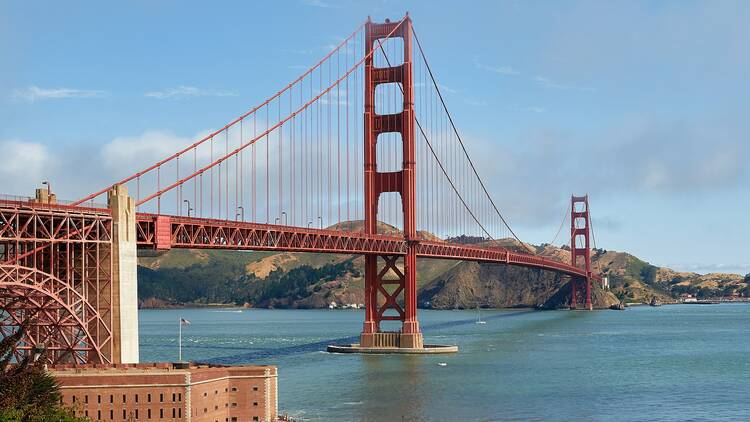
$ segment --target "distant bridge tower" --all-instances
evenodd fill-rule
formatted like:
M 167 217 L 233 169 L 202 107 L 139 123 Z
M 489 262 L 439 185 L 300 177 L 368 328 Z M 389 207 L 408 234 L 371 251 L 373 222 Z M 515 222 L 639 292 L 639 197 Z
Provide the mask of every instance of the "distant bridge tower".
M 362 347 L 392 347 L 423 348 L 423 340 L 416 315 L 416 245 L 418 241 L 416 230 L 415 191 L 415 149 L 412 56 L 412 29 L 411 20 L 407 14 L 403 22 L 372 23 L 368 18 L 365 30 L 365 64 L 364 167 L 365 233 L 371 235 L 377 234 L 378 201 L 382 193 L 397 192 L 401 195 L 405 238 L 408 242 L 405 256 L 369 254 L 365 256 L 365 298 L 366 312 L 361 341 Z M 379 135 L 387 133 L 400 133 L 403 152 L 403 166 L 399 171 L 378 172 L 376 147 Z M 399 83 L 403 92 L 403 109 L 400 113 L 379 115 L 375 113 L 376 86 L 388 83 Z M 375 67 L 373 59 L 375 44 L 392 33 L 392 38 L 401 38 L 403 42 L 403 63 L 390 67 Z M 401 332 L 391 333 L 381 331 L 381 323 L 385 320 L 401 321 Z M 399 299 L 402 294 L 404 306 L 399 305 Z M 379 269 L 379 261 L 385 265 Z
M 571 196 L 571 264 L 576 267 L 580 267 L 580 261 L 582 260 L 586 275 L 584 282 L 585 309 L 592 310 L 591 295 L 591 279 L 592 275 L 591 266 L 590 241 L 590 216 L 589 212 L 588 195 L 580 197 L 576 196 Z M 576 277 L 571 277 L 571 292 L 570 309 L 576 309 L 577 305 L 577 297 L 578 281 Z

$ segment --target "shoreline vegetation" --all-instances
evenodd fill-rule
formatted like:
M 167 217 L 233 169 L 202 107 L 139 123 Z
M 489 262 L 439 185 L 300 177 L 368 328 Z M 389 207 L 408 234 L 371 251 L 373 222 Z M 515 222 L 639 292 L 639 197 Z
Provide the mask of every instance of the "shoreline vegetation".
M 206 309 L 211 308 L 220 310 L 235 311 L 240 311 L 253 309 L 274 310 L 292 309 L 294 308 L 277 308 L 244 306 L 231 304 L 219 303 L 204 304 L 198 303 L 188 303 L 174 304 L 169 304 L 149 306 L 140 306 L 139 309 L 150 310 L 181 309 Z M 690 302 L 677 301 L 661 303 L 659 306 L 664 305 L 701 305 L 714 304 L 718 305 L 725 304 L 750 303 L 750 298 L 720 298 L 715 300 L 710 300 Z M 307 310 L 353 311 L 364 311 L 364 307 L 359 308 L 345 307 L 327 308 L 296 308 L 293 309 Z M 523 309 L 528 310 L 539 310 L 539 308 L 518 306 L 516 307 L 501 307 L 497 308 L 483 307 L 478 309 L 493 311 L 506 311 Z M 638 302 L 630 302 L 625 304 L 626 307 L 653 306 L 648 303 Z M 418 309 L 441 310 L 449 311 L 454 310 L 474 310 L 477 308 L 462 308 L 440 309 L 418 307 Z

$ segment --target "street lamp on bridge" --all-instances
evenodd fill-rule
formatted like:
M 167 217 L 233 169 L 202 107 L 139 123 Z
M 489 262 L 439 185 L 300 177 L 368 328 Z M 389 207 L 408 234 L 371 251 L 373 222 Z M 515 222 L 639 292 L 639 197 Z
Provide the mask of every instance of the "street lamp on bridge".
M 192 208 L 189 200 L 185 199 L 182 201 L 187 204 L 187 217 L 190 217 L 191 215 L 191 211 L 193 211 L 193 208 Z
M 287 213 L 283 211 L 282 210 L 282 214 L 281 212 L 283 219 L 284 217 L 284 225 L 287 225 L 288 227 L 288 222 Z
M 236 217 L 241 216 L 241 221 L 244 221 L 244 207 L 242 206 L 238 206 L 237 208 L 240 212 L 239 211 L 236 215 Z
M 47 187 L 47 204 L 50 204 L 51 192 L 51 185 L 49 181 L 44 181 L 40 184 L 48 186 Z

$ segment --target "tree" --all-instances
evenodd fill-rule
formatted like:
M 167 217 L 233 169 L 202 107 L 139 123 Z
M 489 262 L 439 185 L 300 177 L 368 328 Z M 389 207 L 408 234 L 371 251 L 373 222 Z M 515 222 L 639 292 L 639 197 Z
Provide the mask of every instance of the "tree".
M 695 286 L 689 285 L 675 285 L 677 286 L 673 286 L 671 290 L 674 295 L 680 295 L 684 293 L 690 294 L 692 295 L 696 295 L 698 290 Z
M 57 381 L 45 370 L 46 352 L 39 350 L 32 354 L 27 354 L 20 362 L 12 363 L 15 345 L 22 339 L 26 330 L 27 324 L 22 324 L 16 332 L 0 340 L 0 421 L 19 422 L 34 422 L 51 421 L 72 422 L 85 421 L 85 419 L 76 418 L 69 409 L 62 407 L 60 403 L 61 397 Z
M 645 282 L 649 284 L 653 284 L 655 282 L 658 268 L 652 265 L 646 265 L 641 269 L 640 272 L 641 279 Z
M 744 282 L 750 284 L 750 273 L 746 274 L 744 278 Z
M 699 286 L 698 289 L 697 293 L 697 297 L 701 299 L 709 298 L 718 296 L 718 292 L 708 287 L 703 287 Z

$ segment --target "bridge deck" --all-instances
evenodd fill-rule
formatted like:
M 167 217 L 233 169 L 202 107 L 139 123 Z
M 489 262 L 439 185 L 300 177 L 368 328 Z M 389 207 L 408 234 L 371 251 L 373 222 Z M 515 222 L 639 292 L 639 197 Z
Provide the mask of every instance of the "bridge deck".
M 384 235 L 367 235 L 361 232 L 353 232 L 223 220 L 138 213 L 136 217 L 138 246 L 142 248 L 167 249 L 174 248 L 245 250 L 355 254 L 381 254 L 402 255 L 406 253 L 407 240 L 399 237 Z M 586 277 L 585 271 L 567 264 L 542 257 L 501 248 L 490 248 L 430 240 L 418 240 L 416 244 L 417 256 L 424 258 L 451 259 L 496 263 L 543 269 L 579 277 Z M 70 214 L 88 214 L 109 215 L 109 210 L 105 208 L 33 203 L 21 201 L 0 200 L 0 208 L 20 210 L 25 213 L 30 212 Z M 0 230 L 0 237 L 6 237 L 8 233 Z
M 137 213 L 137 238 L 140 247 L 160 249 L 179 248 L 247 250 L 360 254 L 383 254 L 402 255 L 406 253 L 407 239 L 385 235 L 367 235 L 361 232 L 353 232 L 244 222 L 238 221 L 169 216 Z M 417 256 L 425 258 L 450 259 L 496 263 L 535 268 L 559 272 L 573 276 L 586 277 L 585 271 L 567 264 L 533 255 L 511 251 L 507 249 L 472 246 L 436 241 L 418 240 L 416 244 Z
M 137 213 L 137 237 L 139 247 L 161 249 L 179 248 L 308 252 L 350 254 L 383 254 L 402 255 L 406 253 L 407 240 L 399 237 L 384 235 L 367 235 L 361 232 L 354 232 L 224 220 Z M 495 263 L 535 268 L 563 273 L 571 276 L 586 277 L 586 271 L 561 262 L 529 254 L 517 252 L 502 248 L 491 248 L 465 245 L 433 240 L 418 240 L 416 244 L 418 257 L 426 258 L 462 260 Z M 22 201 L 0 200 L 0 208 L 38 212 L 46 213 L 107 215 L 110 211 L 105 208 L 33 203 Z M 4 237 L 4 232 L 0 230 L 0 237 Z

